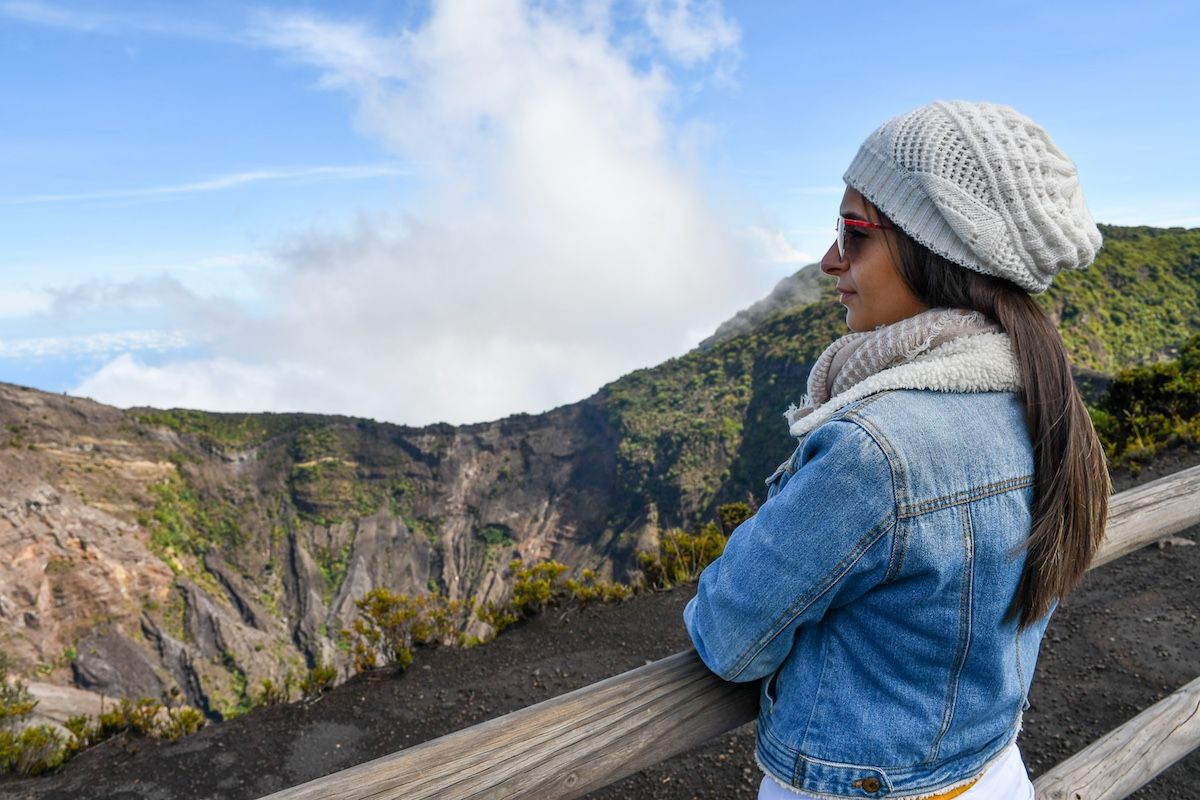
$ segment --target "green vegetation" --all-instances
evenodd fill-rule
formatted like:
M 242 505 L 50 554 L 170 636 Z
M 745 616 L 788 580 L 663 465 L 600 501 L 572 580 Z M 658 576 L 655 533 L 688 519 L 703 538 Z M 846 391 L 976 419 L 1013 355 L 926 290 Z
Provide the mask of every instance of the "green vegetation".
M 492 547 L 513 543 L 510 531 L 507 527 L 499 525 L 484 525 L 478 532 L 478 536 L 487 546 Z
M 833 339 L 845 332 L 842 311 L 830 299 L 781 314 L 749 334 L 727 340 L 706 351 L 697 350 L 652 369 L 635 372 L 602 389 L 601 397 L 607 415 L 619 433 L 617 479 L 624 507 L 616 509 L 610 522 L 617 529 L 627 527 L 651 503 L 664 519 L 694 524 L 723 498 L 732 499 L 760 490 L 762 478 L 784 457 L 789 446 L 781 412 L 803 393 L 808 366 Z
M 185 706 L 166 709 L 157 700 L 143 699 L 136 702 L 125 699 L 109 710 L 102 708 L 99 716 L 94 722 L 86 714 L 73 717 L 64 725 L 71 734 L 71 739 L 64 738 L 56 729 L 46 725 L 20 726 L 37 706 L 24 682 L 10 677 L 11 660 L 7 654 L 0 650 L 0 774 L 37 775 L 56 768 L 77 752 L 118 735 L 152 736 L 174 740 L 197 731 L 204 723 L 204 718 L 196 709 Z
M 340 589 L 347 572 L 352 545 L 348 542 L 335 553 L 331 552 L 329 548 L 322 546 L 315 547 L 313 554 L 325 584 L 323 594 L 326 605 L 330 602 L 332 598 Z
M 1084 271 L 1061 273 L 1040 300 L 1044 308 L 1059 318 L 1060 328 L 1074 365 L 1111 375 L 1122 369 L 1151 362 L 1200 330 L 1200 229 L 1100 226 L 1106 240 L 1093 265 Z
M 1129 369 L 1119 372 L 1098 404 L 1089 410 L 1112 467 L 1124 466 L 1135 470 L 1166 448 L 1177 445 L 1200 446 L 1200 334 L 1187 341 L 1180 350 L 1178 358 L 1167 362 Z
M 0 730 L 5 730 L 13 727 L 16 723 L 30 715 L 36 707 L 37 702 L 29 693 L 26 684 L 18 679 L 10 680 L 9 674 L 12 664 L 10 656 L 5 651 L 0 651 Z
M 279 683 L 267 678 L 262 680 L 259 691 L 253 697 L 252 708 L 256 708 L 289 703 L 294 689 L 298 690 L 301 699 L 309 699 L 324 693 L 332 687 L 337 677 L 337 668 L 319 663 L 310 669 L 304 678 L 297 682 L 290 670 Z
M 477 531 L 477 535 L 484 545 L 484 565 L 489 568 L 494 565 L 497 555 L 501 551 L 511 547 L 515 542 L 510 529 L 506 526 L 494 524 L 487 524 Z
M 134 412 L 135 418 L 145 424 L 168 428 L 178 433 L 192 435 L 205 444 L 234 448 L 244 448 L 258 445 L 275 436 L 294 429 L 298 422 L 314 419 L 314 415 L 258 413 L 254 414 L 223 413 L 176 409 L 164 410 L 145 409 Z
M 379 483 L 363 480 L 354 463 L 327 455 L 318 460 L 302 462 L 293 466 L 289 478 L 289 485 L 293 501 L 302 518 L 323 525 L 335 524 L 349 517 L 360 517 L 372 514 L 388 502 L 387 492 Z
M 657 553 L 637 553 L 647 587 L 658 590 L 665 590 L 681 584 L 695 582 L 704 568 L 722 553 L 728 538 L 715 524 L 709 523 L 694 535 L 678 530 L 668 531 L 662 534 Z
M 355 605 L 360 614 L 346 634 L 352 646 L 355 669 L 360 671 L 390 663 L 406 668 L 412 663 L 414 647 L 424 644 L 461 644 L 466 640 L 463 631 L 471 607 L 462 601 L 448 599 L 436 593 L 412 597 L 394 592 L 384 587 L 378 587 L 365 594 Z
M 332 687 L 337 677 L 337 669 L 319 662 L 310 669 L 305 677 L 299 682 L 298 687 L 302 698 L 312 698 L 325 693 Z
M 168 564 L 179 571 L 178 561 L 170 555 L 186 553 L 201 558 L 212 544 L 230 547 L 242 544 L 243 536 L 236 509 L 232 503 L 217 502 L 208 497 L 203 497 L 181 477 L 173 476 L 148 487 L 154 504 L 149 516 L 139 521 L 151 531 L 151 543 Z

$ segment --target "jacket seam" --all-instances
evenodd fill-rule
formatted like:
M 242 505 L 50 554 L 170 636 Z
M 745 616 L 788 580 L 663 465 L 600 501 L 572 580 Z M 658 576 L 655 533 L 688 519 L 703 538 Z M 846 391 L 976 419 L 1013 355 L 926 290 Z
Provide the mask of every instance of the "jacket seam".
M 903 478 L 906 474 L 894 453 L 887 438 L 862 412 L 871 405 L 896 392 L 896 389 L 887 389 L 870 395 L 848 406 L 828 421 L 832 422 L 840 419 L 858 424 L 875 442 L 887 458 L 893 474 L 893 494 L 896 505 L 898 518 L 913 517 L 1013 490 L 1027 488 L 1034 485 L 1034 475 L 1024 475 L 993 482 L 954 493 L 916 502 L 908 502 L 909 488 Z
M 927 763 L 935 763 L 939 754 L 941 744 L 952 725 L 956 709 L 959 684 L 969 650 L 973 617 L 974 552 L 973 529 L 969 506 L 963 505 L 960 510 L 964 551 L 964 562 L 962 576 L 962 588 L 960 592 L 960 630 L 953 667 L 948 677 L 942 726 L 934 740 Z
M 992 496 L 1030 487 L 1034 485 L 1033 476 L 1027 475 L 994 482 L 952 494 L 910 504 L 901 504 L 897 509 L 897 515 L 902 518 L 910 518 L 972 502 Z
M 808 747 L 808 738 L 811 731 L 812 722 L 818 705 L 828 662 L 828 637 L 822 637 L 821 648 L 821 669 L 813 696 L 813 701 L 810 706 L 808 717 L 805 724 L 804 733 L 800 741 L 800 746 L 802 751 Z
M 903 464 L 885 436 L 867 419 L 859 415 L 858 411 L 885 396 L 887 391 L 866 398 L 851 409 L 843 416 L 829 421 L 846 421 L 859 427 L 875 445 L 888 463 L 890 477 L 892 482 L 894 515 L 897 521 L 888 567 L 882 582 L 886 583 L 895 579 L 899 574 L 907 548 L 908 527 L 899 525 L 902 493 L 907 497 L 907 482 L 903 479 L 904 473 Z

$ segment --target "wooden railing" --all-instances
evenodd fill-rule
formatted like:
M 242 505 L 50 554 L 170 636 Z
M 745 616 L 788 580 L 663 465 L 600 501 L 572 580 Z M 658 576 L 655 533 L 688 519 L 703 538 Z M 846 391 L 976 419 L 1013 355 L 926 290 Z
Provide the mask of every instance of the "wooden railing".
M 686 651 L 543 702 L 442 737 L 273 794 L 261 800 L 344 800 L 508 798 L 575 798 L 704 743 L 756 718 L 758 685 L 723 682 L 707 670 L 693 651 Z M 1038 778 L 1035 784 L 1038 800 L 1119 800 L 1135 790 L 1200 745 L 1200 682 L 1198 678 Z M 1200 467 L 1195 467 L 1111 497 L 1107 537 L 1092 567 L 1102 565 L 1138 548 L 1200 523 Z

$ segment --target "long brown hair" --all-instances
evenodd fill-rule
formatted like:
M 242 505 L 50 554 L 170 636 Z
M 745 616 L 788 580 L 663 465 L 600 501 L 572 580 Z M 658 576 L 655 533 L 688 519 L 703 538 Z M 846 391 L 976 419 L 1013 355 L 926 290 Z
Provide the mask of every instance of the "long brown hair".
M 1048 613 L 1055 602 L 1064 598 L 1081 581 L 1104 534 L 1110 485 L 1103 451 L 1082 398 L 1072 378 L 1068 356 L 1056 326 L 1026 291 L 1010 281 L 966 269 L 933 252 L 895 227 L 899 272 L 915 295 L 929 307 L 964 308 L 977 311 L 1001 326 L 1011 339 L 1021 379 L 1020 397 L 1033 451 L 1035 483 L 1031 530 L 1026 545 L 1026 564 L 1012 608 L 1024 628 Z

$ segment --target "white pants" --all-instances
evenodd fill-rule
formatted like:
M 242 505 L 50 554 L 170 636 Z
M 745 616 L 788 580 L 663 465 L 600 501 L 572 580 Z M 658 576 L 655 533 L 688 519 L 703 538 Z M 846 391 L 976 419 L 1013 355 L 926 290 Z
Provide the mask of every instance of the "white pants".
M 976 784 L 955 800 L 1034 800 L 1034 791 L 1017 746 L 1014 742 L 988 768 Z M 770 777 L 764 776 L 759 789 L 758 800 L 820 800 L 814 796 L 784 787 Z

